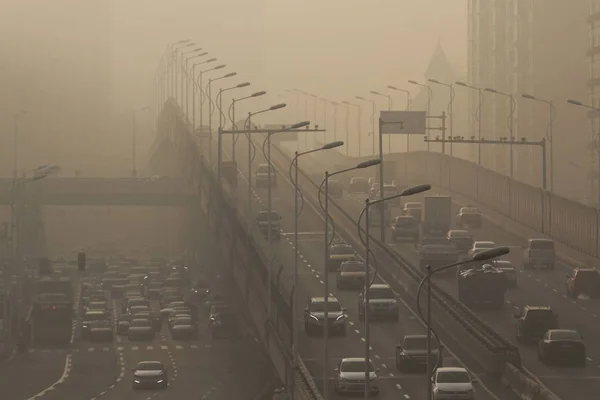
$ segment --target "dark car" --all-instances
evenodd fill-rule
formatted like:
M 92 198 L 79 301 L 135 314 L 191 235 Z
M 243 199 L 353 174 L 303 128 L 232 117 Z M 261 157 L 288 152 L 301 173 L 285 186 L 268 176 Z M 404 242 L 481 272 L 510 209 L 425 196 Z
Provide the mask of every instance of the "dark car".
M 399 371 L 406 372 L 410 372 L 415 371 L 419 372 L 427 370 L 427 335 L 405 335 L 401 344 L 396 346 L 396 366 Z M 436 340 L 432 338 L 430 342 L 431 352 L 430 365 L 435 367 L 438 357 L 439 350 Z M 443 360 L 439 360 L 441 361 L 438 367 L 442 367 Z
M 417 220 L 412 216 L 398 216 L 393 220 L 391 224 L 392 234 L 393 241 L 406 240 L 418 241 L 419 237 L 419 225 Z
M 576 268 L 569 274 L 567 274 L 566 287 L 567 295 L 574 298 L 578 297 L 580 295 L 587 295 L 593 298 L 600 297 L 600 272 L 593 268 Z
M 328 333 L 344 336 L 346 335 L 347 316 L 346 311 L 341 305 L 337 299 L 333 297 L 328 298 L 327 316 L 325 313 L 325 302 L 323 297 L 314 297 L 309 300 L 309 304 L 304 311 L 304 317 L 305 331 L 308 336 L 324 332 L 324 328 L 326 323 L 328 324 Z
M 466 206 L 461 208 L 457 217 L 457 226 L 461 228 L 467 228 L 480 229 L 482 226 L 482 216 L 480 210 L 475 207 L 470 206 Z
M 475 241 L 473 235 L 469 231 L 465 230 L 450 230 L 447 234 L 447 239 L 454 247 L 459 253 L 468 253 L 472 248 Z
M 210 319 L 211 337 L 213 338 L 217 338 L 234 337 L 240 335 L 240 323 L 238 317 L 230 310 L 228 309 L 211 315 Z
M 586 367 L 586 348 L 579 333 L 573 330 L 561 329 L 553 329 L 546 332 L 543 337 L 539 342 L 538 347 L 538 358 L 543 362 L 547 364 L 574 364 L 581 367 Z
M 132 319 L 128 331 L 128 336 L 129 340 L 133 341 L 140 340 L 153 340 L 155 333 L 150 320 L 146 319 Z
M 394 293 L 392 289 L 388 284 L 380 283 L 375 283 L 369 286 L 369 304 L 368 315 L 370 322 L 377 319 L 384 320 L 390 320 L 395 322 L 399 320 L 399 313 L 398 296 Z M 365 303 L 366 303 L 364 286 L 363 289 L 359 295 L 358 304 L 359 321 L 364 321 L 365 317 Z
M 559 328 L 558 317 L 551 307 L 547 306 L 526 306 L 523 311 L 519 310 L 515 310 L 515 318 L 517 318 L 516 335 L 517 341 L 521 343 L 528 343 L 535 342 L 542 339 L 547 331 Z
M 353 261 L 357 259 L 356 253 L 353 247 L 348 244 L 344 243 L 336 243 L 330 246 L 328 256 L 327 263 L 327 267 L 328 271 L 337 271 L 343 262 L 348 261 Z
M 109 316 L 107 312 L 98 310 L 99 311 L 89 311 L 85 313 L 82 319 L 81 330 L 81 335 L 83 339 L 88 338 L 92 326 L 94 322 L 98 321 L 109 320 Z
M 191 317 L 181 316 L 174 319 L 172 323 L 170 328 L 172 340 L 193 340 L 198 338 L 198 331 L 197 326 L 194 320 Z
M 99 320 L 91 323 L 89 330 L 89 337 L 90 341 L 98 342 L 111 341 L 113 340 L 113 328 L 111 322 L 108 320 Z
M 143 361 L 138 363 L 136 367 L 132 368 L 133 374 L 133 380 L 132 385 L 133 389 L 154 388 L 168 388 L 168 374 L 166 369 L 162 362 L 158 361 Z

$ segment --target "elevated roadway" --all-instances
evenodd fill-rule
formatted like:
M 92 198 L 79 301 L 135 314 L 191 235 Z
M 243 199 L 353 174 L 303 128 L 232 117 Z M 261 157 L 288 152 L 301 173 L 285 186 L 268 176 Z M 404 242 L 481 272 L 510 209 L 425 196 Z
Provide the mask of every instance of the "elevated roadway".
M 508 258 L 512 260 L 518 268 L 519 287 L 507 292 L 505 309 L 500 312 L 477 312 L 478 315 L 498 332 L 515 343 L 515 321 L 513 317 L 514 307 L 528 305 L 550 305 L 559 315 L 561 327 L 577 329 L 584 336 L 588 352 L 588 366 L 584 369 L 569 367 L 555 367 L 545 365 L 538 361 L 535 347 L 519 345 L 525 367 L 534 374 L 550 389 L 560 397 L 565 399 L 569 398 L 588 399 L 596 398 L 600 390 L 600 347 L 598 341 L 594 340 L 600 332 L 598 320 L 600 313 L 600 303 L 592 300 L 568 298 L 565 294 L 565 274 L 571 265 L 559 261 L 559 267 L 554 271 L 545 271 L 541 270 L 525 271 L 521 268 L 523 255 L 522 244 L 527 237 L 539 237 L 532 232 L 520 231 L 531 236 L 518 236 L 515 227 L 508 234 L 506 226 L 493 225 L 492 221 L 503 223 L 499 215 L 492 215 L 492 220 L 486 219 L 483 229 L 473 231 L 476 240 L 491 240 L 497 244 L 510 246 L 512 251 Z M 334 199 L 337 204 L 352 215 L 358 215 L 364 205 L 364 196 L 350 195 L 345 193 L 342 199 Z M 413 265 L 418 265 L 418 258 L 413 243 L 391 243 L 389 231 L 386 236 L 389 245 L 403 258 Z M 437 284 L 456 297 L 456 277 L 438 277 Z M 327 168 L 328 163 L 323 152 L 320 157 L 314 157 L 310 162 L 303 165 L 311 165 L 313 171 Z M 459 207 L 468 204 L 478 205 L 460 196 L 454 198 L 453 213 L 457 215 Z M 435 186 L 432 193 L 453 194 Z M 394 208 L 391 215 L 400 215 L 400 208 Z M 378 229 L 372 229 L 373 234 L 378 237 Z M 482 206 L 484 214 L 487 210 Z
M 329 345 L 329 364 L 325 366 L 323 362 L 323 337 L 308 337 L 303 330 L 303 310 L 310 297 L 324 295 L 323 255 L 324 247 L 323 222 L 320 212 L 307 204 L 304 208 L 300 223 L 300 237 L 299 242 L 300 266 L 298 292 L 299 303 L 296 307 L 300 335 L 299 340 L 299 350 L 302 357 L 318 385 L 322 387 L 322 381 L 326 371 L 330 383 L 329 387 L 333 392 L 333 372 L 337 362 L 344 357 L 363 356 L 365 347 L 364 324 L 359 321 L 357 313 L 357 292 L 337 290 L 335 284 L 335 275 L 330 274 L 330 295 L 337 297 L 348 310 L 349 320 L 346 337 L 331 337 Z M 371 328 L 372 358 L 380 372 L 381 399 L 408 398 L 425 398 L 426 394 L 423 375 L 400 373 L 395 367 L 395 348 L 405 334 L 424 333 L 424 328 L 416 318 L 410 304 L 400 304 L 400 321 L 396 323 L 372 323 Z M 294 191 L 287 179 L 287 170 L 280 170 L 278 185 L 272 192 L 273 208 L 283 216 L 282 225 L 282 240 L 274 244 L 274 269 L 278 272 L 281 267 L 280 280 L 287 281 L 283 285 L 292 286 L 294 257 L 293 238 Z M 257 189 L 252 186 L 252 210 L 247 214 L 247 204 L 248 180 L 254 181 L 253 173 L 248 171 L 247 149 L 246 140 L 239 140 L 237 147 L 237 165 L 240 172 L 236 194 L 238 207 L 252 222 L 259 210 L 264 210 L 267 206 L 267 189 Z M 481 378 L 482 384 L 478 391 L 478 399 L 512 399 L 515 395 L 484 374 L 484 370 L 471 356 L 467 355 L 469 369 Z M 462 365 L 462 357 L 454 354 L 455 348 L 451 347 L 444 360 L 445 365 L 454 366 Z M 265 161 L 260 151 L 256 156 L 253 167 Z M 225 148 L 230 149 L 231 143 L 227 142 Z M 257 141 L 257 146 L 260 150 L 261 143 Z M 332 391 L 332 398 L 337 398 Z M 253 234 L 260 235 L 255 230 Z

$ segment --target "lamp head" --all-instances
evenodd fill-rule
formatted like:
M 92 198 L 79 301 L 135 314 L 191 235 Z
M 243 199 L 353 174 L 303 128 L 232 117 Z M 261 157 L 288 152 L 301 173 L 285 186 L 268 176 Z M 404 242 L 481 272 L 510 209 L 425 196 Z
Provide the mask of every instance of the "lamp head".
M 522 94 L 521 98 L 522 97 L 527 99 L 536 100 L 537 100 L 537 98 L 531 95 L 527 94 Z
M 280 103 L 275 105 L 274 105 L 269 108 L 269 110 L 275 110 L 280 109 L 286 107 L 286 104 L 284 103 Z
M 490 88 L 485 88 L 484 90 L 488 92 L 494 93 L 498 93 L 497 90 Z
M 485 261 L 494 258 L 496 258 L 509 253 L 511 248 L 505 246 L 496 247 L 491 249 L 486 250 L 476 254 L 472 257 L 472 261 Z
M 213 70 L 216 70 L 221 69 L 226 67 L 226 65 L 224 64 L 220 64 L 222 65 L 219 65 L 213 68 Z
M 419 85 L 419 83 L 413 80 L 408 80 L 408 83 L 413 84 Z
M 237 74 L 236 72 L 233 72 L 229 73 L 223 76 L 223 78 L 226 78 L 236 76 Z
M 380 93 L 376 91 L 372 91 L 374 90 L 370 91 L 370 93 L 376 95 L 380 95 Z
M 366 99 L 360 96 L 355 96 L 355 98 L 360 100 L 364 100 Z
M 429 82 L 439 84 L 441 83 L 437 80 L 433 79 L 428 79 Z
M 310 125 L 310 122 L 308 121 L 303 121 L 292 125 L 289 129 L 296 129 L 304 127 Z
M 568 102 L 566 103 L 568 103 L 579 106 L 583 106 L 583 103 L 579 101 L 571 99 L 570 99 L 566 101 Z
M 321 149 L 326 150 L 331 149 L 345 145 L 343 141 L 335 141 L 333 142 L 328 143 L 324 145 L 323 145 Z
M 217 60 L 216 58 L 212 58 L 207 60 L 206 59 L 205 63 L 209 63 L 213 62 Z
M 356 169 L 362 169 L 377 165 L 378 165 L 381 163 L 381 159 L 372 159 L 359 163 L 356 167 Z
M 422 184 L 424 185 L 419 185 L 408 188 L 403 190 L 401 194 L 401 196 L 410 196 L 421 193 L 427 191 L 431 190 L 431 185 L 427 184 Z
M 193 52 L 201 51 L 204 49 L 202 48 L 195 48 L 190 51 Z
M 258 91 L 260 92 L 256 92 L 251 95 L 251 97 L 258 97 L 266 94 L 266 91 Z
M 465 83 L 461 81 L 456 81 L 455 84 L 461 86 L 466 87 L 469 86 Z
M 236 84 L 236 88 L 241 88 L 245 87 L 250 86 L 250 83 L 248 82 L 243 82 L 245 83 L 241 83 L 237 85 Z
M 397 90 L 399 89 L 394 86 L 388 85 L 388 88 L 393 90 Z

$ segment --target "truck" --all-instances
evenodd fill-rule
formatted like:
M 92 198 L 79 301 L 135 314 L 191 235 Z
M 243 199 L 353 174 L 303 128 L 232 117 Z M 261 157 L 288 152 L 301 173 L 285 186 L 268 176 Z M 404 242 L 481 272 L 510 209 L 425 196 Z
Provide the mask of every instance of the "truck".
M 458 277 L 458 296 L 459 300 L 468 307 L 479 306 L 488 307 L 494 310 L 501 310 L 504 305 L 504 297 L 507 290 L 507 281 L 502 271 L 488 264 L 481 268 L 475 269 L 469 269 L 461 272 Z
M 427 265 L 431 266 L 433 271 L 446 265 L 454 263 L 458 261 L 458 253 L 453 246 L 449 244 L 427 244 L 418 246 L 419 256 L 419 266 L 424 272 Z M 451 272 L 450 268 L 446 270 L 442 272 Z
M 524 269 L 531 269 L 537 267 L 544 267 L 553 271 L 555 267 L 555 249 L 554 242 L 549 239 L 529 239 L 524 250 Z
M 36 282 L 35 287 L 34 301 L 29 313 L 29 321 L 31 325 L 32 337 L 34 344 L 46 344 L 64 345 L 70 342 L 72 334 L 72 325 L 74 313 L 73 283 L 69 277 L 54 278 L 44 277 Z
M 440 195 L 436 196 L 425 196 L 424 200 L 423 221 L 423 235 L 446 235 L 451 226 L 451 214 L 452 198 L 449 196 L 443 196 Z

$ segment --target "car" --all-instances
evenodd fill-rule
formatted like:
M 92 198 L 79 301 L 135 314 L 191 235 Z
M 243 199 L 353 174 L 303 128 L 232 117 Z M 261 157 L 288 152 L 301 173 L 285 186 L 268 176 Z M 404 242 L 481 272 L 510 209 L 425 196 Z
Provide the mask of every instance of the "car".
M 449 242 L 453 245 L 456 250 L 461 253 L 466 253 L 473 248 L 474 240 L 473 235 L 469 231 L 465 230 L 460 230 L 449 230 L 447 234 L 447 238 Z
M 208 297 L 204 304 L 205 308 L 207 312 L 210 312 L 211 307 L 214 305 L 220 304 L 224 304 L 226 301 L 226 297 L 223 295 L 217 292 L 212 292 L 210 293 L 209 293 Z
M 133 389 L 154 388 L 162 388 L 166 389 L 168 386 L 168 376 L 167 369 L 161 361 L 142 361 L 137 364 L 136 367 L 132 368 L 133 376 L 133 380 L 132 385 Z
M 518 278 L 516 269 L 514 265 L 511 261 L 507 260 L 491 260 L 491 265 L 501 271 L 504 275 L 506 279 L 507 285 L 509 287 L 516 288 L 518 285 Z
M 349 182 L 348 189 L 348 193 L 355 194 L 364 194 L 368 193 L 369 189 L 369 184 L 366 178 L 362 177 L 352 177 Z
M 172 340 L 191 339 L 197 339 L 198 335 L 198 330 L 196 324 L 191 317 L 187 316 L 181 316 L 174 319 L 172 323 L 170 328 Z
M 546 364 L 574 364 L 580 367 L 586 367 L 586 348 L 582 338 L 577 331 L 566 329 L 551 329 L 546 332 L 538 344 L 538 359 Z
M 234 337 L 240 334 L 241 327 L 239 319 L 235 313 L 228 307 L 219 312 L 211 314 L 209 321 L 210 321 L 211 337 L 214 339 L 219 338 Z
M 404 372 L 410 372 L 415 371 L 420 372 L 422 371 L 427 372 L 427 356 L 428 352 L 427 347 L 427 335 L 421 334 L 413 334 L 411 335 L 405 335 L 401 344 L 396 346 L 396 366 L 399 371 Z M 432 367 L 436 366 L 439 352 L 437 341 L 431 337 L 430 344 L 431 355 L 430 362 L 430 366 Z M 437 366 L 438 368 L 443 366 L 443 357 Z
M 456 399 L 467 400 L 474 400 L 476 392 L 475 390 L 474 383 L 478 383 L 476 379 L 472 379 L 469 373 L 465 368 L 459 367 L 442 367 L 435 370 L 432 379 L 432 391 L 434 400 L 452 400 Z
M 398 296 L 394 293 L 392 289 L 388 284 L 378 283 L 373 283 L 369 288 L 369 320 L 380 319 L 395 321 L 399 321 L 399 313 Z M 364 321 L 365 317 L 365 292 L 363 287 L 358 299 L 358 312 L 360 321 Z
M 460 228 L 467 228 L 480 229 L 482 226 L 482 216 L 480 211 L 478 208 L 471 206 L 467 206 L 465 207 L 461 207 L 457 216 L 457 226 Z
M 348 261 L 342 262 L 336 276 L 336 287 L 339 289 L 359 289 L 365 286 L 365 278 L 366 274 L 365 270 L 366 266 L 365 262 L 356 260 L 358 261 Z
M 347 261 L 352 261 L 357 259 L 356 253 L 353 247 L 345 243 L 335 243 L 330 246 L 328 256 L 327 263 L 327 267 L 328 271 L 337 271 L 342 263 L 342 262 Z
M 336 393 L 341 394 L 365 393 L 365 372 L 369 371 L 369 395 L 379 395 L 378 374 L 379 370 L 375 369 L 371 361 L 366 362 L 364 358 L 355 357 L 351 358 L 343 358 L 340 362 L 335 370 L 334 387 Z
M 128 339 L 133 341 L 136 340 L 153 340 L 155 333 L 151 321 L 147 319 L 132 319 L 128 331 Z
M 161 291 L 162 285 L 160 282 L 155 281 L 151 281 L 146 284 L 144 288 L 144 293 L 147 298 L 152 299 L 159 299 Z
M 519 343 L 527 343 L 536 342 L 542 338 L 548 330 L 557 329 L 559 328 L 558 316 L 550 306 L 525 306 L 523 310 L 515 309 L 514 317 L 517 319 L 516 332 L 516 338 Z
M 497 247 L 496 243 L 492 241 L 475 241 L 473 244 L 472 248 L 470 249 L 468 253 L 469 257 L 473 257 L 474 255 L 483 251 L 491 249 Z
M 81 331 L 81 335 L 83 339 L 86 339 L 89 335 L 92 325 L 96 321 L 102 321 L 104 320 L 109 321 L 109 316 L 106 311 L 98 310 L 90 311 L 86 312 L 82 318 Z
M 169 317 L 168 322 L 168 328 L 171 330 L 177 320 L 183 318 L 188 318 L 193 321 L 196 322 L 196 321 L 188 310 L 184 311 L 181 311 L 175 312 Z
M 392 235 L 392 239 L 395 241 L 406 240 L 419 241 L 419 225 L 417 220 L 412 216 L 397 216 L 391 223 Z
M 107 301 L 103 300 L 97 300 L 95 301 L 89 301 L 85 309 L 87 311 L 85 312 L 92 311 L 104 311 L 108 312 L 108 305 Z
M 566 289 L 567 295 L 573 298 L 576 298 L 581 295 L 587 295 L 593 298 L 600 297 L 600 272 L 593 268 L 576 268 L 566 275 Z
M 98 320 L 92 322 L 90 326 L 88 336 L 90 341 L 98 342 L 111 341 L 113 340 L 113 330 L 111 322 L 108 320 Z
M 154 330 L 158 332 L 161 330 L 162 324 L 161 318 L 159 316 L 155 315 L 149 311 L 144 311 L 142 312 L 138 312 L 133 314 L 129 314 L 130 316 L 130 320 L 135 319 L 146 319 L 150 321 Z
M 128 315 L 121 315 L 118 321 L 117 326 L 117 334 L 120 335 L 124 335 L 128 334 L 129 329 L 130 325 L 130 316 Z
M 342 308 L 336 297 L 329 297 L 327 304 L 328 307 L 327 314 L 328 319 L 325 314 L 325 297 L 312 297 L 304 311 L 304 317 L 305 331 L 308 337 L 324 331 L 325 321 L 327 319 L 329 333 L 344 336 L 346 335 L 346 327 L 347 319 L 346 310 Z
M 423 207 L 422 203 L 418 202 L 406 202 L 403 207 L 402 214 L 406 216 L 412 216 L 419 222 L 421 221 L 422 217 L 422 213 Z
M 524 269 L 530 269 L 538 267 L 544 267 L 550 270 L 554 270 L 555 268 L 556 253 L 554 241 L 550 239 L 541 238 L 537 239 L 529 239 L 524 249 L 523 265 Z
M 140 313 L 148 313 L 150 312 L 150 308 L 148 306 L 144 305 L 142 306 L 133 306 L 128 308 L 127 310 L 128 314 L 134 315 Z
M 260 233 L 267 239 L 269 235 L 269 221 L 270 219 L 271 235 L 271 240 L 280 240 L 281 236 L 281 230 L 280 232 L 281 222 L 282 218 L 277 211 L 271 211 L 269 214 L 269 210 L 262 210 L 257 213 L 256 219 L 256 225 Z M 269 215 L 271 216 L 269 219 Z

